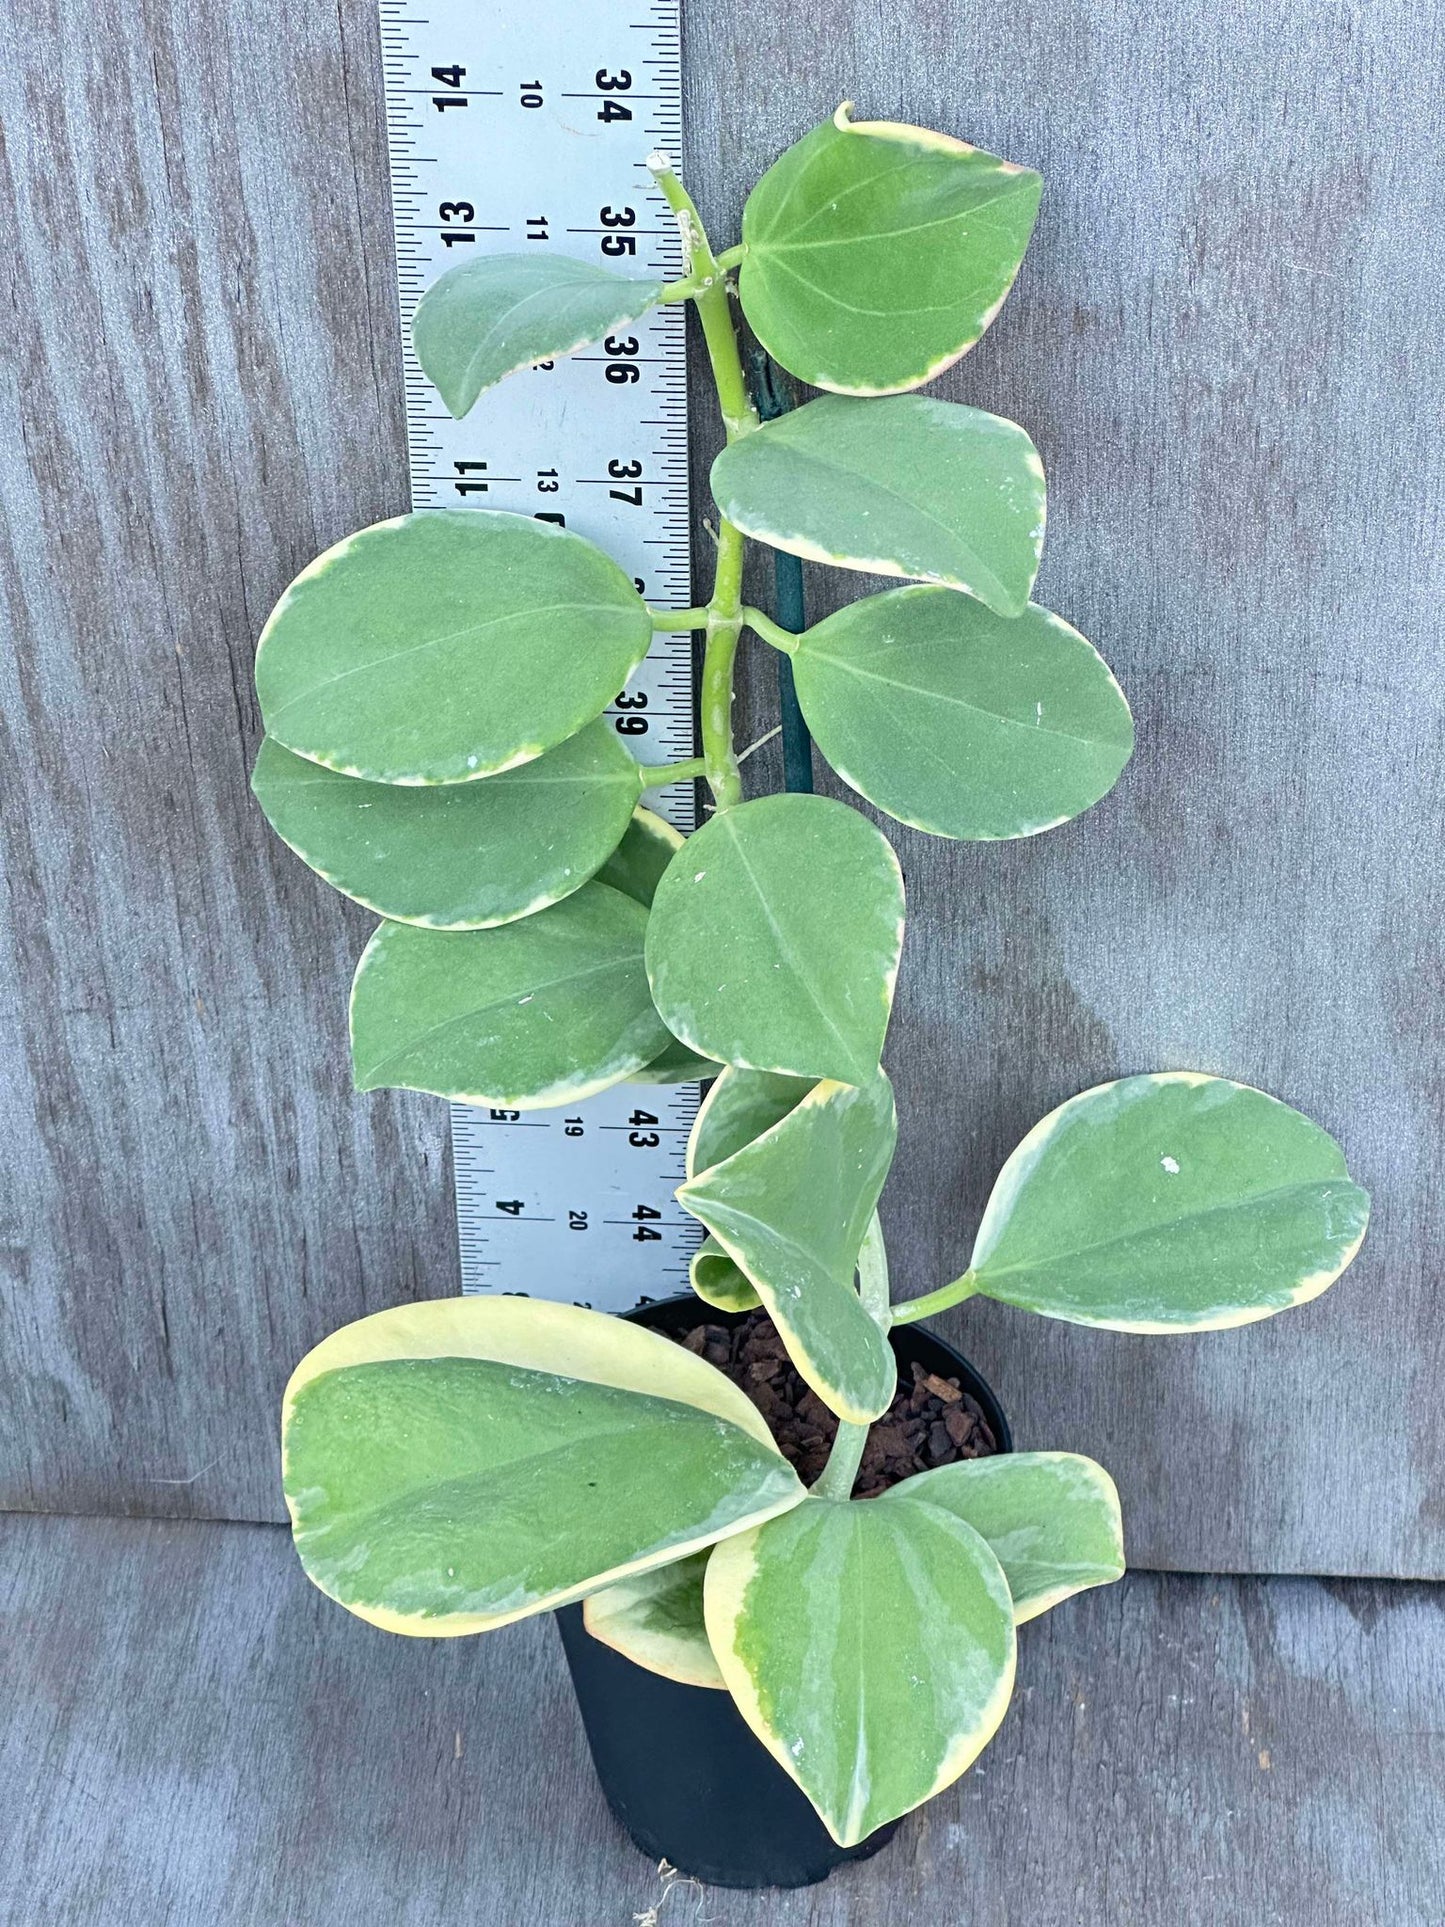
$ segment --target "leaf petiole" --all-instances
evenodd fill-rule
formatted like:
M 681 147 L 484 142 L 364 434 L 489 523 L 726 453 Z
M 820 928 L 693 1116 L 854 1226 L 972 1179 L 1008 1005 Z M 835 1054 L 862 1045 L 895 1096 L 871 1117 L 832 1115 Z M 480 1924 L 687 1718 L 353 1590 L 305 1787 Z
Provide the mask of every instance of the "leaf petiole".
M 706 606 L 674 611 L 664 610 L 649 610 L 652 620 L 652 626 L 655 633 L 675 633 L 692 632 L 705 628 L 708 614 Z
M 892 1324 L 905 1324 L 936 1315 L 964 1301 L 978 1292 L 978 1286 L 971 1271 L 965 1273 L 958 1279 L 930 1293 L 894 1306 L 892 1313 Z
M 799 638 L 796 634 L 783 628 L 761 611 L 748 606 L 742 609 L 742 622 L 769 645 L 790 656 L 797 649 Z
M 666 787 L 676 783 L 696 780 L 706 775 L 706 759 L 701 755 L 671 764 L 659 765 L 638 764 L 642 789 L 646 791 Z
M 811 1490 L 816 1497 L 844 1502 L 850 1497 L 870 1428 L 867 1424 L 841 1422 L 826 1465 Z M 886 1333 L 889 1323 L 889 1278 L 886 1252 L 880 1223 L 876 1211 L 871 1218 L 858 1259 L 858 1288 L 864 1307 Z

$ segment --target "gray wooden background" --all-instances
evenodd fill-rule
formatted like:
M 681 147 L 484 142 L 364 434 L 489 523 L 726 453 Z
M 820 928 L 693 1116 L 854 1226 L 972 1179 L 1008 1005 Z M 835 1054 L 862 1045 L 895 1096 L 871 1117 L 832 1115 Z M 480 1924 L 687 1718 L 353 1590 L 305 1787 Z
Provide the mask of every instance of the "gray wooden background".
M 943 391 L 1011 413 L 1031 428 L 1051 473 L 1050 543 L 1040 595 L 1096 639 L 1134 700 L 1141 753 L 1115 796 L 1078 824 L 1032 843 L 971 849 L 898 833 L 913 913 L 890 1059 L 906 1129 L 885 1209 L 901 1282 L 923 1291 L 960 1266 L 993 1169 L 1028 1124 L 1073 1090 L 1119 1072 L 1187 1063 L 1262 1083 L 1328 1124 L 1377 1200 L 1367 1254 L 1325 1300 L 1266 1326 L 1196 1341 L 1097 1336 L 981 1306 L 950 1321 L 1015 1413 L 1022 1442 L 1094 1451 L 1119 1477 L 1135 1564 L 1170 1569 L 1445 1575 L 1440 1022 L 1441 144 L 1439 8 L 1400 1 L 1236 0 L 1214 9 L 1106 0 L 690 0 L 686 170 L 722 244 L 760 167 L 846 95 L 865 113 L 934 123 L 1045 171 L 1045 212 L 1013 301 Z M 275 596 L 317 549 L 407 500 L 377 37 L 371 0 L 21 0 L 0 19 L 0 274 L 4 274 L 3 589 L 3 1295 L 0 1507 L 258 1520 L 278 1517 L 274 1412 L 290 1364 L 328 1329 L 371 1308 L 457 1285 L 443 1107 L 433 1101 L 349 1094 L 344 1046 L 346 981 L 367 926 L 271 840 L 246 791 L 259 726 L 249 677 L 254 638 Z

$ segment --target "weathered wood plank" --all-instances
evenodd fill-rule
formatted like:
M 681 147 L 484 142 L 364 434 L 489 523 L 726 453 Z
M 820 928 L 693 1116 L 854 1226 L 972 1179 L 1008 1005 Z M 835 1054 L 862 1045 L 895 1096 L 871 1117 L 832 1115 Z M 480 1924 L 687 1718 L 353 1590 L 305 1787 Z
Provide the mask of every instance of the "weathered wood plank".
M 1431 1311 L 1442 1218 L 1435 1143 L 1444 1080 L 1426 992 L 1437 976 L 1440 367 L 1439 9 L 1259 6 L 1242 9 L 899 0 L 889 7 L 695 0 L 687 7 L 690 170 L 721 234 L 759 167 L 846 91 L 865 109 L 948 125 L 1046 171 L 1046 212 L 1014 301 L 946 391 L 1012 412 L 1033 430 L 1052 472 L 1051 544 L 1041 593 L 1098 640 L 1135 698 L 1142 751 L 1119 796 L 1071 829 L 1023 846 L 961 848 L 900 834 L 914 912 L 893 1049 L 905 1143 L 885 1207 L 901 1283 L 922 1291 L 960 1262 L 991 1173 L 1023 1128 L 1067 1093 L 1115 1072 L 1190 1061 L 1275 1088 L 1337 1130 L 1381 1206 L 1368 1257 L 1327 1300 L 1272 1326 L 1196 1341 L 1099 1337 L 973 1306 L 954 1325 L 1015 1410 L 1023 1441 L 1094 1450 L 1121 1478 L 1136 1561 L 1182 1567 L 1445 1573 L 1441 1322 Z M 36 2 L 1 22 L 9 361 L 0 556 L 11 636 L 3 706 L 5 1305 L 0 1502 L 27 1507 L 273 1517 L 275 1398 L 292 1361 L 329 1326 L 403 1295 L 455 1288 L 440 1106 L 346 1091 L 343 990 L 365 927 L 269 839 L 245 792 L 257 724 L 248 675 L 256 628 L 290 573 L 331 538 L 404 502 L 404 454 L 372 1 Z
M 612 1824 L 596 1786 L 553 1630 L 533 1622 L 473 1643 L 389 1639 L 350 1618 L 307 1586 L 277 1528 L 13 1517 L 0 1523 L 0 1805 L 0 1918 L 87 1923 L 346 1921 L 621 1927 L 661 1897 L 657 1875 Z M 724 1927 L 857 1927 L 885 1920 L 965 1917 L 983 1927 L 1099 1927 L 1124 1920 L 1196 1927 L 1243 1921 L 1315 1927 L 1429 1927 L 1445 1916 L 1445 1598 L 1437 1586 L 1136 1576 L 1110 1592 L 1073 1601 L 1023 1632 L 1018 1701 L 980 1767 L 909 1823 L 885 1854 L 806 1893 L 675 1893 L 659 1923 L 697 1917 Z

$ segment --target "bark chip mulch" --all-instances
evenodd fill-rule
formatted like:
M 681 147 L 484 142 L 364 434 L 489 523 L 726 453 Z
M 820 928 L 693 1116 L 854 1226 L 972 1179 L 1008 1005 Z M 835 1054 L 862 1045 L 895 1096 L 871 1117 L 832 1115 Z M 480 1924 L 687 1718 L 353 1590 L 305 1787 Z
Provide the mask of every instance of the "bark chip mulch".
M 766 1420 L 778 1445 L 804 1483 L 811 1484 L 821 1473 L 837 1430 L 836 1417 L 798 1375 L 769 1316 L 758 1309 L 731 1328 L 718 1324 L 698 1324 L 677 1341 L 718 1368 L 743 1389 Z M 870 1498 L 916 1473 L 959 1461 L 992 1455 L 998 1444 L 977 1402 L 960 1388 L 958 1378 L 934 1375 L 915 1362 L 888 1410 L 870 1429 L 852 1496 Z

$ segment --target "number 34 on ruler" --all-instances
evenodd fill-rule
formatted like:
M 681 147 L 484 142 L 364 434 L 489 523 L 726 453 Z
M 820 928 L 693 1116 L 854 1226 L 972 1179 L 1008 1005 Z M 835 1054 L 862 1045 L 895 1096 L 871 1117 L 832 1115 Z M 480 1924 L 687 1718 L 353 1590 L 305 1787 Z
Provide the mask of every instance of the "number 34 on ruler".
M 580 355 L 518 375 L 484 394 L 462 423 L 447 416 L 409 350 L 414 305 L 442 271 L 483 253 L 551 249 L 644 278 L 677 279 L 684 269 L 676 228 L 644 165 L 651 150 L 680 151 L 680 44 L 677 0 L 536 0 L 508 6 L 461 0 L 380 0 L 400 296 L 412 499 L 416 508 L 495 507 L 543 517 L 586 535 L 616 557 L 654 606 L 687 607 L 691 600 L 686 392 L 682 308 L 661 308 Z M 453 1107 L 452 1127 L 462 1281 L 465 1292 L 524 1292 L 618 1310 L 686 1287 L 687 1260 L 702 1232 L 674 1203 L 699 1088 L 620 1085 L 565 1111 L 521 1113 Z M 640 759 L 656 763 L 693 754 L 693 672 L 689 637 L 662 637 L 609 714 Z M 682 830 L 695 827 L 695 793 L 689 784 L 648 798 Z

